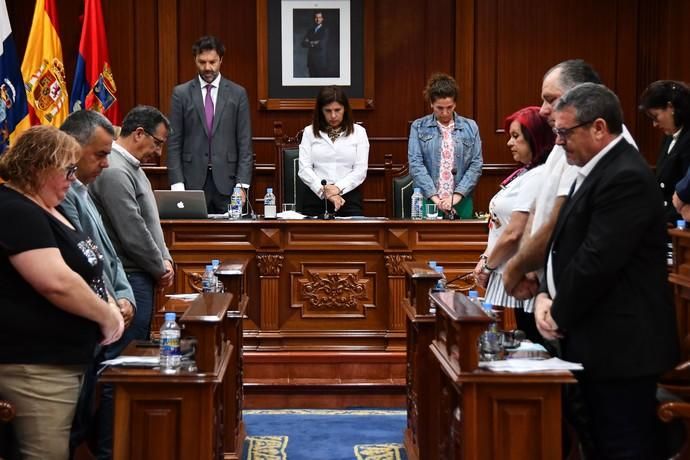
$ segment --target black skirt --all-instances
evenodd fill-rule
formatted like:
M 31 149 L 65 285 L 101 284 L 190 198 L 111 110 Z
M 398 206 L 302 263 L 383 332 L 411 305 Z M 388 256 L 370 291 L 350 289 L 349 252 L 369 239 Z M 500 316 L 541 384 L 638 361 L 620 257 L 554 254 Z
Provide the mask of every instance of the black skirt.
M 337 216 L 363 216 L 362 197 L 360 187 L 358 187 L 343 195 L 345 204 L 335 213 L 333 203 L 327 200 L 328 213 Z M 324 200 L 320 198 L 309 189 L 305 190 L 302 208 L 301 213 L 310 216 L 322 216 L 324 213 Z

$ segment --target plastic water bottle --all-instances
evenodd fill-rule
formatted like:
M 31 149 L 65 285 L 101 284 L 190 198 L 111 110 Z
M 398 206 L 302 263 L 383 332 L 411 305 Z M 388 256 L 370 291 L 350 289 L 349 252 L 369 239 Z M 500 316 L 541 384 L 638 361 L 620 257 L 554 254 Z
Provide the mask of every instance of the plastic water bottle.
M 220 265 L 220 260 L 218 259 L 211 259 L 211 265 L 213 266 L 214 280 L 215 278 L 216 287 L 214 292 L 224 292 L 224 288 L 223 283 L 222 283 L 217 275 L 217 271 Z
M 498 327 L 496 321 L 496 315 L 493 309 L 493 305 L 490 303 L 486 302 L 483 304 L 483 308 L 485 312 L 493 321 L 489 324 L 488 329 L 490 331 L 496 332 L 498 331 Z
M 682 230 L 686 229 L 686 221 L 683 219 L 678 219 L 676 223 L 676 228 L 680 230 Z
M 176 322 L 176 314 L 173 312 L 166 312 L 164 318 L 164 322 L 160 330 L 160 345 L 159 360 L 161 372 L 168 374 L 172 374 L 179 371 L 181 359 L 180 341 L 181 335 L 181 330 L 179 326 Z
M 272 188 L 267 188 L 266 193 L 264 197 L 264 217 L 267 219 L 274 219 L 277 217 L 276 202 L 276 198 L 274 194 Z
M 229 218 L 234 220 L 241 219 L 242 203 L 242 198 L 240 190 L 240 187 L 236 186 L 231 196 L 229 207 Z
M 216 292 L 217 282 L 216 277 L 214 273 L 213 265 L 206 265 L 204 274 L 202 276 L 202 292 L 207 293 Z
M 446 279 L 444 273 L 444 267 L 442 266 L 438 266 L 438 265 L 434 267 L 435 271 L 442 276 L 442 278 L 438 280 L 433 290 L 433 291 L 438 292 L 447 290 L 446 289 Z
M 421 220 L 423 217 L 423 196 L 420 188 L 416 187 L 411 198 L 411 218 L 414 220 Z
M 479 306 L 482 307 L 479 297 L 478 291 L 474 290 L 470 290 L 468 293 L 468 299 Z

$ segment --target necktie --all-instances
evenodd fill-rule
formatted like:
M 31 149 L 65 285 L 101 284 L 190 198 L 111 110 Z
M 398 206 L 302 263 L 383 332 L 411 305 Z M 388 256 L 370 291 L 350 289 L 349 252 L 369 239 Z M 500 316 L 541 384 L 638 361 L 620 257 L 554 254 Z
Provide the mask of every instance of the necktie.
M 212 131 L 214 116 L 214 106 L 211 94 L 212 86 L 210 83 L 205 86 L 206 91 L 205 104 L 204 104 L 207 129 L 208 134 L 209 150 L 209 155 L 208 160 L 211 165 L 211 151 Z

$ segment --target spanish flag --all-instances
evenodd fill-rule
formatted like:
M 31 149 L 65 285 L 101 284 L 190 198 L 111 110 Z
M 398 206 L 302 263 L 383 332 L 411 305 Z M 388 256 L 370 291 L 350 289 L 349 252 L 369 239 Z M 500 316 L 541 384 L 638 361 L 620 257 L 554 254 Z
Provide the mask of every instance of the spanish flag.
M 19 129 L 26 129 L 29 125 L 28 111 L 23 79 L 20 69 L 16 47 L 14 42 L 5 0 L 0 0 L 0 155 L 8 147 L 10 140 L 14 140 L 15 134 Z
M 74 81 L 70 99 L 71 111 L 83 109 L 95 110 L 101 112 L 115 125 L 119 125 L 121 120 L 116 94 L 117 90 L 109 60 L 108 46 L 100 0 L 85 0 L 85 6 L 82 29 Z
M 29 114 L 31 125 L 42 124 L 48 124 L 59 127 L 68 115 L 67 90 L 57 16 L 57 9 L 54 0 L 37 0 L 30 33 L 24 58 L 21 68 L 25 84 L 29 109 Z

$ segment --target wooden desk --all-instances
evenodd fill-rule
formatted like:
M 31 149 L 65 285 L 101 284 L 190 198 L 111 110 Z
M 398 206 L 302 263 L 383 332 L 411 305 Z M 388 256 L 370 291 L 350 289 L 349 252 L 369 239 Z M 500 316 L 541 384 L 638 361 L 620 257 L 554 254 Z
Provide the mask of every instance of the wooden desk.
M 672 229 L 668 231 L 672 239 L 674 258 L 674 262 L 672 270 L 669 276 L 669 280 L 673 288 L 677 319 L 678 334 L 680 343 L 681 357 L 681 361 L 687 361 L 690 357 L 690 230 L 684 230 Z
M 562 458 L 561 433 L 561 384 L 576 382 L 570 372 L 513 374 L 484 371 L 478 368 L 477 339 L 490 321 L 481 308 L 458 292 L 431 293 L 431 302 L 436 308 L 436 336 L 431 345 L 431 352 L 441 368 L 439 399 L 431 402 L 440 408 L 440 416 L 436 427 L 439 431 L 439 459 L 486 460 L 542 460 Z
M 405 313 L 400 304 L 406 296 L 404 262 L 412 259 L 425 263 L 432 259 L 444 266 L 449 278 L 472 271 L 486 245 L 487 227 L 484 221 L 373 220 L 256 220 L 224 221 L 206 220 L 163 220 L 162 224 L 166 241 L 175 262 L 176 280 L 170 293 L 195 292 L 194 284 L 210 259 L 246 263 L 246 292 L 249 299 L 244 322 L 244 387 L 248 407 L 345 407 L 360 404 L 381 404 L 391 407 L 404 404 L 405 383 Z
M 432 403 L 438 398 L 437 394 L 440 388 L 438 363 L 434 359 L 429 346 L 434 338 L 435 320 L 435 313 L 429 312 L 430 304 L 429 291 L 442 276 L 424 264 L 417 262 L 404 263 L 407 277 L 407 288 L 408 296 L 402 302 L 402 307 L 406 314 L 407 354 L 406 390 L 407 400 L 407 426 L 404 436 L 404 443 L 408 459 L 413 460 L 438 460 L 438 430 L 434 429 L 438 423 L 439 415 L 438 404 Z
M 424 262 L 435 260 L 444 267 L 449 278 L 472 270 L 486 245 L 487 229 L 485 221 L 337 220 L 257 220 L 163 220 L 162 225 L 166 241 L 175 263 L 176 279 L 170 293 L 194 292 L 194 282 L 211 259 L 230 260 L 246 263 L 246 289 L 250 300 L 244 325 L 245 347 L 249 350 L 276 351 L 403 351 L 405 347 L 405 315 L 400 304 L 405 295 L 405 274 L 402 262 L 412 260 Z M 158 310 L 163 306 L 163 299 L 158 299 Z
M 229 324 L 228 311 L 233 296 L 229 294 L 205 294 L 189 304 L 179 320 L 184 337 L 193 336 L 198 340 L 196 355 L 198 372 L 181 371 L 174 375 L 164 375 L 155 369 L 115 367 L 105 370 L 100 381 L 115 385 L 114 459 L 237 459 L 241 458 L 244 435 L 244 427 L 241 420 L 241 400 L 238 403 L 237 376 L 241 374 L 241 360 L 233 363 L 233 357 L 242 356 L 228 337 Z M 158 348 L 137 348 L 133 343 L 125 350 L 124 355 L 158 355 Z M 170 309 L 182 309 L 182 304 L 177 301 Z

